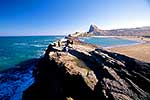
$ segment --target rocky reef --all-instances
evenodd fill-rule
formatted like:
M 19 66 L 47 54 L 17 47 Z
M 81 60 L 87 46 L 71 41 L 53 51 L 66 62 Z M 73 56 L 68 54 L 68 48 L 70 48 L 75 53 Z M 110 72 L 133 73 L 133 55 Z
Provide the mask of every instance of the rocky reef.
M 98 100 L 102 99 L 103 100 L 107 99 L 116 100 L 150 100 L 150 63 L 146 63 L 126 56 L 108 51 L 94 45 L 87 44 L 79 41 L 78 39 L 69 37 L 73 42 L 73 44 L 69 48 L 68 52 L 63 51 L 63 46 L 57 47 L 59 46 L 54 46 L 50 45 L 47 49 L 44 57 L 39 60 L 36 66 L 36 70 L 34 70 L 33 74 L 35 78 L 35 82 L 26 90 L 24 92 L 23 96 L 23 100 L 36 100 L 37 98 L 45 100 Z

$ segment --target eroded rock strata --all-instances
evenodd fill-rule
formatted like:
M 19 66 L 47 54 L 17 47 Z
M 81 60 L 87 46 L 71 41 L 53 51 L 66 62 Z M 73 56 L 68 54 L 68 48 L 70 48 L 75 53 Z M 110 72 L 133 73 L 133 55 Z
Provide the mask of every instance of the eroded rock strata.
M 146 100 L 150 99 L 150 64 L 148 63 L 142 62 L 132 58 L 127 57 L 127 56 L 107 51 L 99 47 L 88 44 L 82 43 L 76 39 L 73 39 L 74 43 L 69 49 L 68 52 L 61 51 L 62 47 L 50 47 L 46 50 L 45 57 L 41 58 L 36 67 L 37 68 L 34 73 L 35 79 L 35 83 L 31 86 L 24 92 L 23 99 L 26 100 L 32 99 L 33 100 L 42 97 L 43 100 L 103 100 L 107 99 L 122 100 Z

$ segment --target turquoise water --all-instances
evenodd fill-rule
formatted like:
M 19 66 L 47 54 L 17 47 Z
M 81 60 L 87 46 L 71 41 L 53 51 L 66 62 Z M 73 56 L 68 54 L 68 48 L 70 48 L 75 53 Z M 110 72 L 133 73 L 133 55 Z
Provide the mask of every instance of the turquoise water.
M 109 37 L 87 37 L 85 38 L 81 38 L 82 41 L 93 44 L 99 45 L 105 47 L 109 47 L 121 45 L 129 45 L 139 43 L 136 41 L 134 41 L 122 39 Z
M 43 55 L 43 54 L 45 50 L 49 44 L 50 43 L 59 39 L 63 38 L 65 36 L 18 36 L 16 37 L 0 37 L 0 71 L 3 70 L 14 67 L 21 62 L 31 59 L 36 58 L 38 58 Z M 95 37 L 91 37 L 89 38 L 82 38 L 83 41 L 89 43 L 100 45 L 105 47 L 110 46 L 120 45 L 129 44 L 133 44 L 138 42 L 126 40 L 113 38 L 103 38 Z
M 15 37 L 0 37 L 0 70 L 4 70 L 10 68 L 15 67 L 15 65 L 23 61 L 30 60 L 28 59 L 38 58 L 43 55 L 45 49 L 47 48 L 48 44 L 59 39 L 63 38 L 63 36 L 19 36 Z

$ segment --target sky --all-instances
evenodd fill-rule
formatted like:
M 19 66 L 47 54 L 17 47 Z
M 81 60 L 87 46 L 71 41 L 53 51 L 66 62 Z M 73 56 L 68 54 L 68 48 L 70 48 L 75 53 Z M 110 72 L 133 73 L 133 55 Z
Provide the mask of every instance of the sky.
M 30 35 L 64 35 L 76 32 L 76 31 L 80 32 L 84 32 L 89 30 L 89 25 L 93 24 L 97 25 L 100 29 L 107 29 L 128 28 L 147 26 L 150 26 L 150 0 L 0 0 L 0 36 L 10 36 L 15 35 L 19 36 Z

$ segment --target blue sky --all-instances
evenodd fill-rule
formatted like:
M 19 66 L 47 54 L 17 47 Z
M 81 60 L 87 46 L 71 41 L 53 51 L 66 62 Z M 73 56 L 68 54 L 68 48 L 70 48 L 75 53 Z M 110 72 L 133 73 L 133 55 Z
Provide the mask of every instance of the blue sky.
M 0 0 L 0 35 L 56 35 L 69 34 L 78 31 L 85 32 L 83 31 L 88 31 L 90 25 L 92 24 L 96 24 L 99 28 L 103 29 L 107 29 L 126 28 L 131 27 L 150 26 L 150 0 Z

